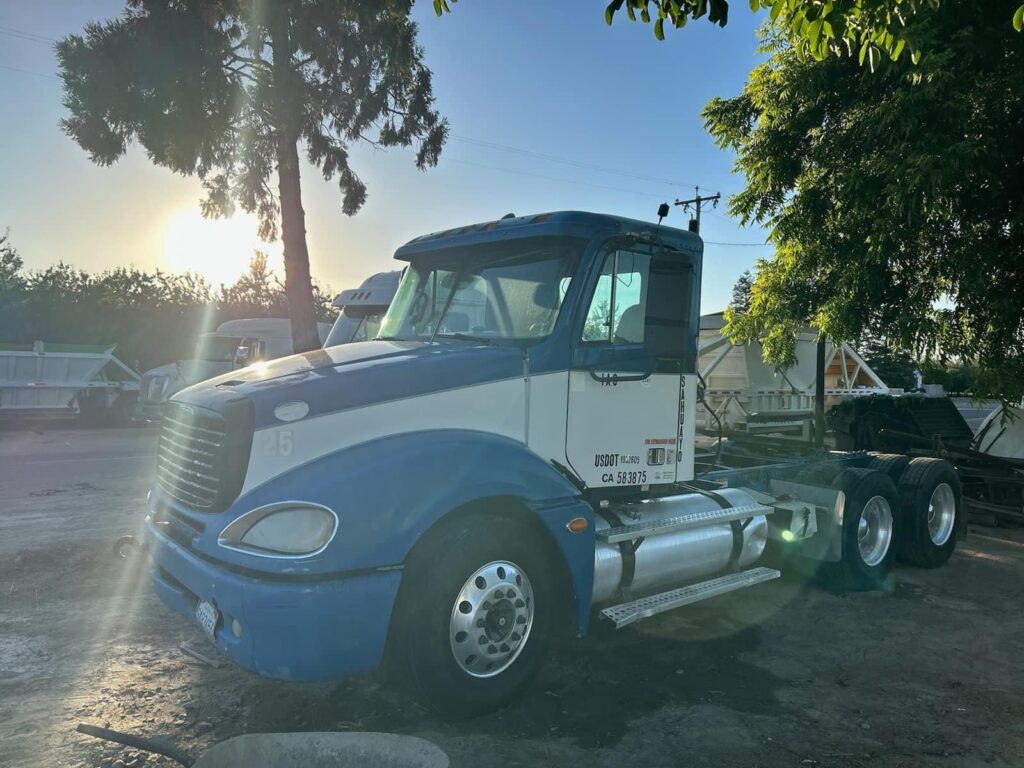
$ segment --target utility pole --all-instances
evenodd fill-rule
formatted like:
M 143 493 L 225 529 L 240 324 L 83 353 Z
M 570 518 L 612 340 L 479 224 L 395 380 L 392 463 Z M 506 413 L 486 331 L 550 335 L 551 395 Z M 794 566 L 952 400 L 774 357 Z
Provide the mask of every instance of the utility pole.
M 720 193 L 708 196 L 700 196 L 699 187 L 695 187 L 695 197 L 687 200 L 676 200 L 674 204 L 678 206 L 682 206 L 684 210 L 689 210 L 690 205 L 694 206 L 695 212 L 695 216 L 691 218 L 688 227 L 689 231 L 699 234 L 702 208 L 705 203 L 712 203 L 712 207 L 717 207 L 717 204 L 721 197 Z

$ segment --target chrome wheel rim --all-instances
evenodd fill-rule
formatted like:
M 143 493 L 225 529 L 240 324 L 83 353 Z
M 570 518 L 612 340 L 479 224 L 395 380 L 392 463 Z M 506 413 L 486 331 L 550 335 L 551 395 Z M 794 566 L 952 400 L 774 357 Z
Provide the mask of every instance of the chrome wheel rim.
M 942 546 L 948 541 L 954 529 L 956 512 L 955 495 L 950 485 L 946 483 L 939 483 L 932 492 L 929 502 L 927 522 L 928 532 L 932 542 L 937 546 Z
M 450 625 L 450 646 L 456 662 L 462 670 L 473 677 L 486 678 L 499 674 L 511 665 L 525 647 L 534 619 L 534 597 L 529 579 L 520 567 L 508 561 L 496 561 L 483 566 L 473 573 L 461 588 L 452 610 Z
M 888 553 L 891 544 L 893 532 L 893 515 L 888 501 L 883 496 L 873 496 L 863 507 L 858 524 L 858 546 L 860 557 L 867 566 L 875 566 L 882 562 Z

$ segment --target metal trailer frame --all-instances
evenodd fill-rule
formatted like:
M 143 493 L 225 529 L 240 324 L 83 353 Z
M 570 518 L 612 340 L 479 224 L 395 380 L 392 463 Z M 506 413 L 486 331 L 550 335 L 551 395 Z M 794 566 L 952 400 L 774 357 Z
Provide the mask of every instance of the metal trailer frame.
M 15 414 L 70 415 L 80 413 L 82 395 L 104 396 L 104 407 L 110 407 L 117 395 L 126 392 L 138 392 L 142 376 L 113 355 L 115 345 L 105 346 L 50 344 L 49 348 L 41 341 L 35 341 L 30 349 L 0 349 L 0 415 Z M 118 379 L 108 378 L 105 369 L 114 365 L 114 370 L 125 378 Z
M 749 434 L 796 431 L 801 439 L 809 440 L 812 433 L 817 372 L 816 367 L 810 358 L 800 361 L 792 369 L 772 370 L 761 361 L 759 345 L 735 344 L 724 334 L 701 344 L 698 353 L 698 370 L 705 388 L 705 402 L 699 403 L 698 418 L 703 417 L 703 427 L 708 430 L 711 421 L 726 424 L 733 432 L 740 421 Z M 902 391 L 890 389 L 849 344 L 835 345 L 826 341 L 824 371 L 828 374 L 838 368 L 836 386 L 824 388 L 825 402 L 833 402 L 837 399 Z M 740 386 L 720 386 L 713 381 L 712 375 L 738 349 L 744 356 L 744 384 Z M 813 331 L 804 329 L 797 344 L 803 345 L 805 354 L 810 355 Z M 712 321 L 715 315 L 705 315 L 702 320 Z M 717 329 L 701 326 L 705 332 Z M 868 382 L 858 386 L 858 379 Z
M 1024 460 L 998 456 L 981 452 L 969 447 L 946 444 L 938 434 L 930 438 L 883 428 L 879 434 L 885 437 L 904 440 L 908 444 L 917 446 L 904 448 L 900 451 L 910 456 L 925 456 L 945 459 L 954 465 L 961 480 L 963 504 L 968 514 L 978 521 L 988 524 L 1008 522 L 1018 525 L 1024 524 Z

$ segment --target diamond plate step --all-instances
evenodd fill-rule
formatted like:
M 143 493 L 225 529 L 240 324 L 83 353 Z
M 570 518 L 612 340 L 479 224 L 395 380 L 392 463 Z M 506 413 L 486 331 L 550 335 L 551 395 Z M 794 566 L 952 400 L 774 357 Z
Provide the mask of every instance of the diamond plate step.
M 744 506 L 724 508 L 684 514 L 651 522 L 641 522 L 612 527 L 596 531 L 596 536 L 610 543 L 634 540 L 643 537 L 666 534 L 683 530 L 750 518 L 755 516 L 772 514 L 774 508 L 757 504 Z
M 601 614 L 615 623 L 617 629 L 663 612 L 778 578 L 781 574 L 778 570 L 762 567 L 723 576 L 603 609 Z

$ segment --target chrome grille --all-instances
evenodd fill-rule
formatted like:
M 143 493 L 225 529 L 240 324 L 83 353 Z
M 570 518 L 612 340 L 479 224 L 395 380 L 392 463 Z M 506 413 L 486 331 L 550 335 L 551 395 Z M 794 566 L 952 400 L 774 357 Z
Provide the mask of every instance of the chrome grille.
M 171 402 L 164 407 L 162 428 L 157 457 L 156 480 L 162 490 L 175 499 L 197 509 L 208 509 L 216 503 L 222 489 L 225 441 L 227 434 L 225 421 L 219 414 L 199 408 Z

